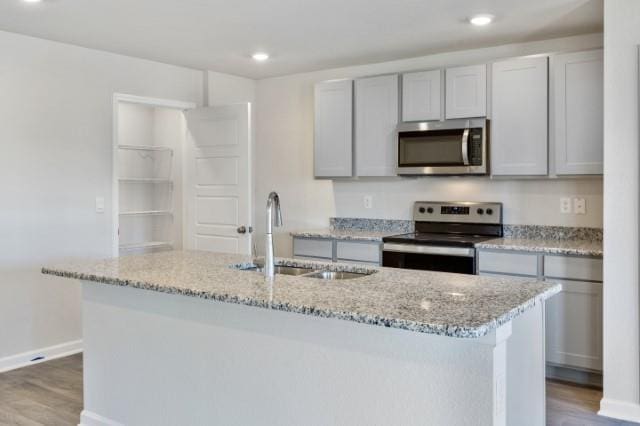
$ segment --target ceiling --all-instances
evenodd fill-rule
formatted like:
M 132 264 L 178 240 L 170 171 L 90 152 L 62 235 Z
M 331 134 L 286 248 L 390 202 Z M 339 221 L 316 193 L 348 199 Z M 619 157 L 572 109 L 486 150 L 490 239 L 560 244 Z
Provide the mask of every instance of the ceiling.
M 0 29 L 92 48 L 194 68 L 218 71 L 254 78 L 263 78 L 300 72 L 413 57 L 439 52 L 535 40 L 601 31 L 603 19 L 603 0 L 45 0 L 41 3 L 32 4 L 17 0 L 1 0 L 0 5 Z M 473 27 L 465 20 L 474 13 L 490 13 L 496 16 L 495 22 L 487 27 Z M 257 51 L 268 51 L 273 58 L 263 63 L 255 63 L 250 55 Z

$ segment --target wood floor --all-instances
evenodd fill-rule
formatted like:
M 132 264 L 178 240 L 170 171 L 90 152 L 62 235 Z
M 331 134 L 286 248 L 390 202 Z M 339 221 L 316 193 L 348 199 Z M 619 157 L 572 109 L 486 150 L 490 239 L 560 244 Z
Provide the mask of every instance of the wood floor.
M 7 425 L 34 426 L 38 425 L 57 426 L 78 425 L 80 418 L 79 416 L 83 406 L 82 387 L 82 355 L 79 354 L 46 362 L 0 374 L 0 425 Z
M 82 354 L 71 356 L 0 374 L 0 425 L 41 426 L 77 425 L 82 407 Z M 601 417 L 596 414 L 602 394 L 599 390 L 550 381 L 547 385 L 547 426 L 608 426 L 631 425 L 636 423 L 622 422 Z

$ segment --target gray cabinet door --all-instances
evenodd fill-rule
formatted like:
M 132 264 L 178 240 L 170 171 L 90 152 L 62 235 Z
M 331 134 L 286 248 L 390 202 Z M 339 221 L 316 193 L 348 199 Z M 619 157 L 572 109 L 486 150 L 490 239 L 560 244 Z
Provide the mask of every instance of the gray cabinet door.
M 389 75 L 355 80 L 355 140 L 356 176 L 396 176 L 396 163 L 395 149 L 396 128 L 399 117 L 398 75 Z
M 486 93 L 487 87 L 486 70 L 487 66 L 484 64 L 461 67 L 448 68 L 445 75 L 446 85 L 446 98 L 445 107 L 447 119 L 460 118 L 482 117 L 486 116 Z
M 557 175 L 603 174 L 603 50 L 596 50 L 558 55 L 551 58 L 552 76 L 552 115 L 552 138 L 555 149 L 555 170 Z
M 315 85 L 314 98 L 315 109 L 314 138 L 314 171 L 316 177 L 352 177 L 353 125 L 352 113 L 353 107 L 353 80 L 323 81 Z
M 491 138 L 491 175 L 547 175 L 548 171 L 547 149 L 548 145 L 548 107 L 548 61 L 547 57 L 512 59 L 492 64 L 492 107 Z
M 442 70 L 430 70 L 432 71 L 415 72 L 402 75 L 402 120 L 405 122 L 439 120 L 441 119 L 442 87 Z
M 546 356 L 547 362 L 562 366 L 598 371 L 602 371 L 602 283 L 551 279 L 546 280 L 562 284 L 562 291 L 548 300 L 546 304 Z

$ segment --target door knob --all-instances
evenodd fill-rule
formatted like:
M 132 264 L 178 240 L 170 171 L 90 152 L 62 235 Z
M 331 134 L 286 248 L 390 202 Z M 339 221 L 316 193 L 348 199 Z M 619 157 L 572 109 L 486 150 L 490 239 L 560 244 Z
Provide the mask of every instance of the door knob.
M 241 234 L 245 234 L 247 231 L 246 227 L 244 225 L 237 227 L 237 233 Z

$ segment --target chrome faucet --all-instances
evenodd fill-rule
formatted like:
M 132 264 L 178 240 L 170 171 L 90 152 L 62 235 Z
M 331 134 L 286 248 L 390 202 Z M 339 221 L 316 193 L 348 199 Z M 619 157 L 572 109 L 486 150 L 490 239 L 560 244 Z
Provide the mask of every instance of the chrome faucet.
M 277 227 L 282 226 L 282 218 L 279 197 L 276 192 L 271 192 L 268 197 L 267 203 L 266 220 L 266 239 L 265 259 L 264 272 L 265 278 L 273 279 L 275 274 L 273 238 L 272 231 L 272 225 Z M 275 219 L 273 216 L 274 210 L 275 208 Z

